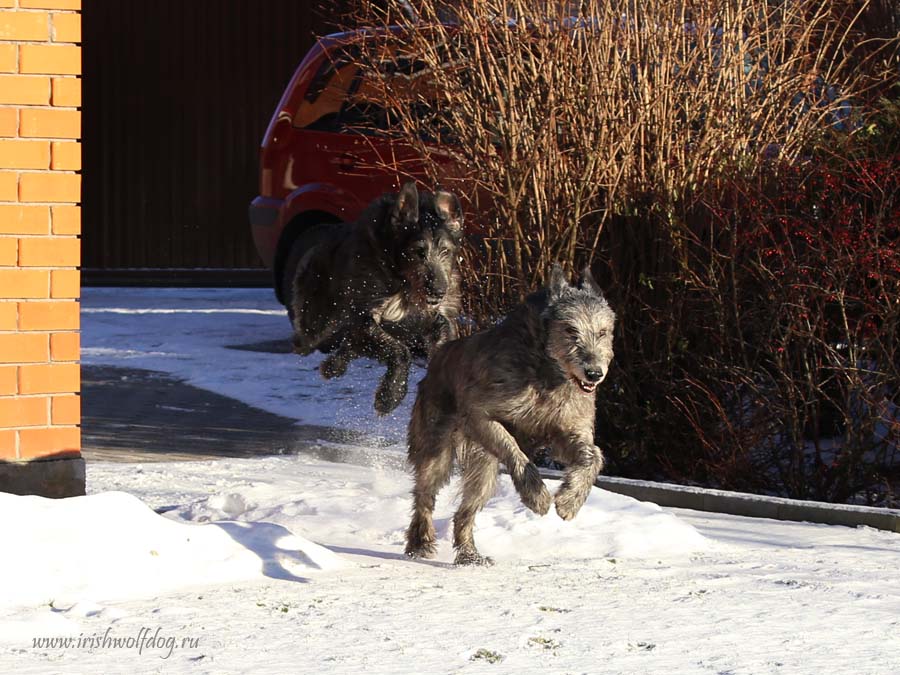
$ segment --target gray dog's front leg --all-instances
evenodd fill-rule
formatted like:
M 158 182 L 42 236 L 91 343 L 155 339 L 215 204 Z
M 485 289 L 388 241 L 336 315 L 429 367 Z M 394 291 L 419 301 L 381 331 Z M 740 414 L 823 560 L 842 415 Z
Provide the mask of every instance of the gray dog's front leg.
M 545 486 L 537 468 L 522 451 L 513 437 L 499 422 L 481 418 L 479 419 L 470 419 L 467 427 L 468 435 L 487 451 L 504 463 L 523 502 L 529 509 L 544 516 L 549 510 L 551 496 Z
M 605 464 L 601 449 L 586 440 L 569 440 L 557 456 L 562 461 L 568 465 L 563 482 L 556 494 L 554 500 L 558 515 L 565 520 L 569 520 L 575 517 L 587 498 L 599 473 Z

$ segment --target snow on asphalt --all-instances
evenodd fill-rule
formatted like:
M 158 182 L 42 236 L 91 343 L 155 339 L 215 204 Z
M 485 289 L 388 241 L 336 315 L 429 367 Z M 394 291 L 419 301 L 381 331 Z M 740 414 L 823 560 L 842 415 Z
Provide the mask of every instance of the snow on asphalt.
M 523 508 L 506 480 L 476 522 L 476 542 L 498 562 L 491 568 L 453 568 L 447 529 L 455 501 L 455 484 L 441 494 L 436 514 L 441 543 L 437 561 L 408 561 L 402 555 L 402 533 L 408 519 L 410 478 L 376 458 L 402 451 L 402 430 L 410 401 L 390 419 L 378 421 L 371 411 L 371 395 L 379 370 L 370 363 L 354 364 L 349 380 L 323 384 L 314 371 L 318 359 L 230 350 L 227 345 L 287 337 L 285 318 L 266 291 L 85 289 L 83 327 L 84 362 L 162 370 L 217 392 L 309 423 L 355 427 L 391 439 L 396 445 L 369 449 L 370 465 L 335 464 L 304 456 L 138 464 L 89 463 L 87 497 L 58 501 L 0 495 L 0 670 L 19 673 L 118 672 L 231 673 L 887 673 L 898 672 L 900 637 L 900 535 L 880 531 L 773 521 L 668 509 L 595 489 L 580 516 L 567 524 L 551 513 L 540 519 Z

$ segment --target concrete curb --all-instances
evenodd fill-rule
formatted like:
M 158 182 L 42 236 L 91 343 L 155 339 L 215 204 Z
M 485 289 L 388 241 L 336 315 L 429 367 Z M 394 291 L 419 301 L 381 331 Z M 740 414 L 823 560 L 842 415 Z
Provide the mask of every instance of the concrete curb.
M 798 521 L 855 527 L 862 525 L 877 529 L 900 533 L 900 510 L 799 500 L 639 480 L 600 476 L 596 482 L 596 486 L 609 491 L 665 506 L 751 517 L 791 521 Z M 564 472 L 541 468 L 541 475 L 550 478 L 560 478 Z

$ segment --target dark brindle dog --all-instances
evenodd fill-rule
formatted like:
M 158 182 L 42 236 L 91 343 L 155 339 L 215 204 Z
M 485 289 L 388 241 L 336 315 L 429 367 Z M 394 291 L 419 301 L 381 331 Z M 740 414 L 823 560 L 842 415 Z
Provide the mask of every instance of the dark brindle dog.
M 382 415 L 394 410 L 406 395 L 411 353 L 429 353 L 436 345 L 459 336 L 456 322 L 460 307 L 458 253 L 462 230 L 463 215 L 458 199 L 448 192 L 418 193 L 414 183 L 406 183 L 398 194 L 388 194 L 374 201 L 355 223 L 316 226 L 302 234 L 305 253 L 298 263 L 293 285 L 292 317 L 294 350 L 303 356 L 317 350 L 330 353 L 319 369 L 326 379 L 343 375 L 350 361 L 360 356 L 372 357 L 388 366 L 375 394 L 375 410 Z
M 605 376 L 613 356 L 612 342 L 615 317 L 587 269 L 579 287 L 570 286 L 556 265 L 547 288 L 531 295 L 498 326 L 442 346 L 434 355 L 420 384 L 409 427 L 409 460 L 415 472 L 413 516 L 407 532 L 407 556 L 432 557 L 435 552 L 435 533 L 432 518 L 436 495 L 449 478 L 454 456 L 462 470 L 462 502 L 454 518 L 453 540 L 457 564 L 486 564 L 492 562 L 478 553 L 472 536 L 475 516 L 493 494 L 499 461 L 505 465 L 524 504 L 539 515 L 547 514 L 552 499 L 529 455 L 544 447 L 551 447 L 555 458 L 568 466 L 565 478 L 554 499 L 558 515 L 567 520 L 573 518 L 584 503 L 604 462 L 600 449 L 594 445 L 595 389 Z

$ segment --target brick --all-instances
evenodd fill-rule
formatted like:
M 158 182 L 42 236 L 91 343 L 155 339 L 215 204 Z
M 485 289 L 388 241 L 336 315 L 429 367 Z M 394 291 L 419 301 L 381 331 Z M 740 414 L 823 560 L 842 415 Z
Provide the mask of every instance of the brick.
M 47 74 L 58 75 L 69 74 L 76 75 L 81 73 L 81 48 L 77 46 L 65 45 L 37 45 L 21 44 L 19 48 L 19 72 L 27 74 Z
M 15 7 L 16 3 L 16 0 L 0 0 L 0 8 L 11 8 Z
M 32 12 L 0 11 L 0 40 L 25 41 L 47 41 L 49 37 L 49 14 L 45 12 Z
M 77 202 L 81 200 L 81 175 L 69 173 L 24 173 L 20 175 L 18 197 L 21 202 Z
M 54 170 L 69 170 L 76 171 L 81 170 L 81 144 L 77 142 L 52 142 L 51 147 L 51 161 L 50 168 Z
M 55 425 L 75 425 L 80 423 L 81 413 L 81 400 L 79 395 L 52 396 L 51 405 L 51 423 Z
M 79 391 L 80 377 L 80 369 L 77 363 L 62 363 L 58 364 L 24 365 L 18 368 L 18 389 L 20 394 L 75 393 Z
M 75 267 L 79 265 L 80 259 L 80 241 L 75 238 L 45 237 L 23 238 L 19 243 L 18 264 L 23 267 Z
M 18 127 L 18 110 L 13 108 L 0 108 L 0 137 L 14 137 L 17 135 Z
M 52 9 L 81 10 L 81 0 L 19 0 L 19 7 L 23 9 Z
M 45 270 L 6 268 L 0 268 L 0 295 L 10 298 L 43 299 L 49 297 L 50 285 L 50 272 Z
M 38 426 L 46 426 L 49 421 L 49 411 L 50 405 L 48 397 L 12 397 L 10 398 L 0 398 L 0 427 L 9 428 L 16 428 Z
M 64 42 L 77 43 L 81 42 L 81 15 L 76 13 L 55 13 L 52 15 L 53 31 L 53 40 L 56 42 Z
M 0 236 L 0 266 L 14 266 L 18 264 L 18 244 L 19 240 L 13 237 L 4 237 Z
M 16 445 L 16 438 L 17 432 L 12 430 L 0 430 L 0 460 L 13 460 L 17 458 Z
M 57 106 L 64 106 L 77 107 L 82 105 L 81 86 L 81 78 L 52 78 L 52 83 L 51 87 L 52 91 L 51 97 L 52 105 Z
M 26 429 L 19 430 L 19 459 L 33 459 L 52 455 L 67 454 L 80 455 L 80 427 L 49 427 L 48 428 Z
M 17 393 L 17 367 L 15 366 L 5 365 L 0 367 L 0 396 L 11 395 Z
M 7 330 L 11 331 L 17 329 L 18 317 L 18 303 L 14 302 L 0 302 L 0 330 Z
M 78 361 L 80 357 L 80 334 L 77 332 L 67 332 L 65 333 L 53 333 L 50 337 L 50 355 L 52 361 Z
M 50 167 L 50 143 L 46 141 L 12 140 L 0 140 L 0 168 L 11 169 L 46 169 Z
M 75 330 L 79 328 L 80 315 L 78 302 L 63 300 L 19 302 L 19 329 L 25 331 L 68 330 Z
M 50 101 L 51 86 L 49 77 L 43 76 L 17 75 L 0 75 L 0 104 L 37 105 L 47 105 Z
M 81 138 L 81 112 L 72 110 L 40 109 L 25 108 L 20 111 L 19 135 L 23 137 L 68 138 Z
M 81 233 L 81 208 L 78 206 L 52 206 L 51 211 L 52 233 L 59 235 L 77 235 Z
M 9 43 L 0 43 L 0 72 L 12 73 L 17 72 L 18 68 L 17 67 L 18 53 L 15 44 Z
M 7 334 L 0 334 L 0 363 L 28 363 L 45 362 L 49 360 L 49 339 L 47 334 L 41 334 L 11 333 Z
M 50 291 L 50 297 L 56 299 L 68 298 L 73 299 L 80 297 L 80 272 L 77 270 L 51 270 Z
M 16 201 L 18 193 L 18 181 L 19 177 L 18 173 L 6 171 L 0 171 L 0 201 Z
M 42 206 L 11 204 L 0 204 L 0 234 L 49 234 L 50 228 L 50 207 Z

